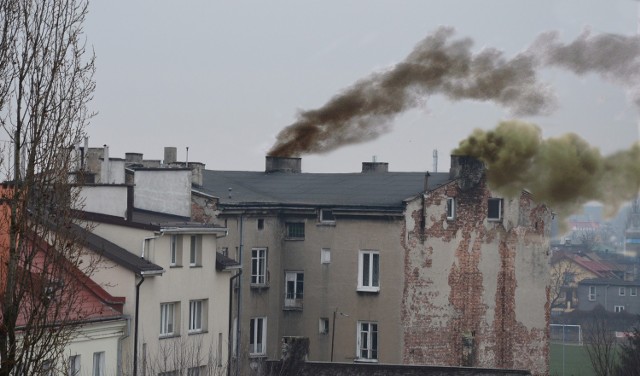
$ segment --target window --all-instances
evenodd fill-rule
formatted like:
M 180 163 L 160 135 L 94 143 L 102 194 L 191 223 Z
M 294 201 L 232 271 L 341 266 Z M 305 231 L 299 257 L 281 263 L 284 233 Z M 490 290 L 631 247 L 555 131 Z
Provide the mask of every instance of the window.
M 327 318 L 320 318 L 319 321 L 319 333 L 322 334 L 328 334 L 329 332 L 329 319 Z
M 189 262 L 191 267 L 197 266 L 201 266 L 201 261 L 202 235 L 191 235 L 190 240 L 190 255 Z
M 631 287 L 630 290 L 630 296 L 637 296 L 637 287 Z
M 624 296 L 626 295 L 626 291 L 625 287 L 619 287 L 619 296 Z
M 256 248 L 252 250 L 251 278 L 251 285 L 266 285 L 266 276 L 267 254 L 267 248 Z
M 182 237 L 178 235 L 171 235 L 170 242 L 170 266 L 182 266 Z
M 266 341 L 267 317 L 259 317 L 257 318 L 252 318 L 250 321 L 250 355 L 266 355 Z
M 591 301 L 595 301 L 596 299 L 596 286 L 589 286 L 588 300 Z
M 204 323 L 206 319 L 206 300 L 191 300 L 189 303 L 189 327 L 188 329 L 190 333 L 201 332 L 205 329 Z
M 616 313 L 620 313 L 624 311 L 624 306 L 619 305 L 615 305 L 617 306 L 614 306 L 614 312 Z
M 263 230 L 264 228 L 264 219 L 260 218 L 257 221 L 257 229 L 259 230 Z
M 194 367 L 188 368 L 187 372 L 187 376 L 197 376 L 204 375 L 204 366 L 200 367 Z
M 103 352 L 94 352 L 93 355 L 93 371 L 92 375 L 95 376 L 104 376 L 105 374 L 105 353 Z
M 565 285 L 569 285 L 575 282 L 575 273 L 573 272 L 566 272 L 566 270 L 563 274 L 563 284 Z
M 160 336 L 169 336 L 174 334 L 175 324 L 176 321 L 175 318 L 176 303 L 164 303 L 160 305 Z
M 487 218 L 492 221 L 498 221 L 502 220 L 502 212 L 503 200 L 500 198 L 489 198 L 488 201 L 488 213 Z
M 322 248 L 321 251 L 321 263 L 324 264 L 329 264 L 331 261 L 331 252 L 330 248 Z
M 81 361 L 80 363 L 81 358 L 80 355 L 73 355 L 75 356 L 70 356 L 68 362 L 68 376 L 78 376 L 80 375 L 81 367 Z
M 359 258 L 358 283 L 358 291 L 378 292 L 380 290 L 379 279 L 379 253 L 376 251 L 370 251 L 360 251 Z
M 455 199 L 450 197 L 448 197 L 446 203 L 446 208 L 447 220 L 451 220 L 455 219 Z
M 332 210 L 328 209 L 321 209 L 319 212 L 319 219 L 321 223 L 335 223 L 335 217 Z
M 305 224 L 302 222 L 294 222 L 290 223 L 286 223 L 286 235 L 287 239 L 304 239 L 305 235 Z
M 378 325 L 374 322 L 363 322 L 359 321 L 358 324 L 357 351 L 357 360 L 372 361 L 377 361 L 378 357 L 378 342 L 377 338 L 378 330 Z
M 54 364 L 52 360 L 44 360 L 42 366 L 42 376 L 54 376 L 55 370 Z
M 304 273 L 300 272 L 285 272 L 285 308 L 297 308 L 301 309 L 303 301 L 304 277 Z

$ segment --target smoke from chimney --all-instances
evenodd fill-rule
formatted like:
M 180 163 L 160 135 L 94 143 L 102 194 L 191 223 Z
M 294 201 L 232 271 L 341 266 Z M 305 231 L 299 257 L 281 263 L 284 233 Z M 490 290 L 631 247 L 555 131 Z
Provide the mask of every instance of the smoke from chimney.
M 317 109 L 299 112 L 297 121 L 283 129 L 268 154 L 272 156 L 291 157 L 308 154 L 329 152 L 342 146 L 369 141 L 391 130 L 390 120 L 401 112 L 420 105 L 425 96 L 441 94 L 454 101 L 467 99 L 493 102 L 510 110 L 514 116 L 545 115 L 556 108 L 556 98 L 549 86 L 538 82 L 537 73 L 541 67 L 550 66 L 562 68 L 577 74 L 596 73 L 631 90 L 635 103 L 640 107 L 640 38 L 610 34 L 591 35 L 588 31 L 569 44 L 558 42 L 558 33 L 550 32 L 540 35 L 528 49 L 508 60 L 501 51 L 489 47 L 476 54 L 472 53 L 473 41 L 469 38 L 453 39 L 454 28 L 442 27 L 419 43 L 404 61 L 383 72 L 373 74 L 355 83 Z
M 518 121 L 501 122 L 493 131 L 476 130 L 466 139 L 460 142 L 459 147 L 452 153 L 467 155 L 481 159 L 487 165 L 487 176 L 490 186 L 508 196 L 512 196 L 525 189 L 531 192 L 538 200 L 546 203 L 562 216 L 568 215 L 588 201 L 596 200 L 604 203 L 608 214 L 614 214 L 620 205 L 636 197 L 640 188 L 640 142 L 628 149 L 608 156 L 602 156 L 597 148 L 591 146 L 575 134 L 567 134 L 558 138 L 542 139 L 540 129 L 535 125 Z

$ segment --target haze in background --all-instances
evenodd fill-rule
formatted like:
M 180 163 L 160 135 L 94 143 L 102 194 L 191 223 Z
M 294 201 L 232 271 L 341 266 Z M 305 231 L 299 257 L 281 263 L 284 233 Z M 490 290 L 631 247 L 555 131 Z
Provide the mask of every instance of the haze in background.
M 637 3 L 630 1 L 526 1 L 516 2 L 490 0 L 481 2 L 450 1 L 444 2 L 407 1 L 397 8 L 396 2 L 340 2 L 328 1 L 310 4 L 279 2 L 240 4 L 213 4 L 207 1 L 182 3 L 166 1 L 123 2 L 92 2 L 86 32 L 98 55 L 97 93 L 93 105 L 99 113 L 89 130 L 92 145 L 109 144 L 114 157 L 130 151 L 143 152 L 147 158 L 162 159 L 162 146 L 177 146 L 180 160 L 185 158 L 184 147 L 189 146 L 189 159 L 203 162 L 212 169 L 262 170 L 266 154 L 282 128 L 294 122 L 299 111 L 317 108 L 362 77 L 388 69 L 406 57 L 417 43 L 443 25 L 455 27 L 457 37 L 474 39 L 472 50 L 476 54 L 488 46 L 503 51 L 508 59 L 523 51 L 543 31 L 558 30 L 561 43 L 571 42 L 588 27 L 595 33 L 636 34 Z M 512 115 L 500 106 L 474 101 L 453 102 L 435 93 L 411 110 L 401 114 L 390 123 L 391 132 L 373 141 L 302 159 L 304 171 L 358 171 L 361 163 L 374 157 L 390 163 L 390 170 L 404 171 L 432 170 L 432 149 L 440 150 L 439 170 L 448 169 L 448 153 L 475 128 L 489 129 Z M 566 72 L 565 68 L 549 68 L 540 73 L 539 82 L 550 83 L 556 93 L 558 109 L 549 116 L 528 116 L 523 119 L 539 124 L 545 137 L 575 132 L 607 154 L 630 146 L 637 138 L 637 113 L 625 90 L 590 73 L 580 77 Z

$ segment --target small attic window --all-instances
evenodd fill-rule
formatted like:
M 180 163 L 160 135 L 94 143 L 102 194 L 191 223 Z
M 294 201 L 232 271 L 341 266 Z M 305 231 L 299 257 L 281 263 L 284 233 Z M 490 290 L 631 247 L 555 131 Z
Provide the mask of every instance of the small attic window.
M 330 209 L 320 209 L 319 214 L 319 219 L 321 223 L 335 223 L 335 217 L 332 210 Z
M 446 208 L 447 220 L 454 220 L 455 218 L 455 199 L 452 197 L 448 197 L 446 203 Z

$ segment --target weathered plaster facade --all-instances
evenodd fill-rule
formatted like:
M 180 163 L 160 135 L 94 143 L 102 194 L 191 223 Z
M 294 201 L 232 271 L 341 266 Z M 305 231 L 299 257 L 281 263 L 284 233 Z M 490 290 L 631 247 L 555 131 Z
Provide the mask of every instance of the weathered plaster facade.
M 404 284 L 402 314 L 404 344 L 403 363 L 526 369 L 537 375 L 548 374 L 548 246 L 547 242 L 551 213 L 545 206 L 535 204 L 529 194 L 524 191 L 519 197 L 503 199 L 501 220 L 488 220 L 487 202 L 490 197 L 499 197 L 487 187 L 483 176 L 477 176 L 467 179 L 469 171 L 462 171 L 452 182 L 430 191 L 408 203 L 405 214 L 404 243 Z M 447 219 L 447 198 L 453 198 L 455 203 L 455 217 Z

